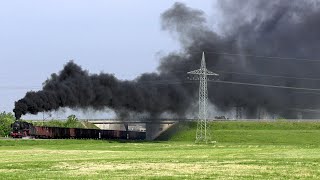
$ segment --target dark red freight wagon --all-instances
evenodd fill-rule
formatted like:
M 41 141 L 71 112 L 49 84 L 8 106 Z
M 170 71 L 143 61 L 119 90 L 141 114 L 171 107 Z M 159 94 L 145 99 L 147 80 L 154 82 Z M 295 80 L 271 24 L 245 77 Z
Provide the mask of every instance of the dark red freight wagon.
M 146 132 L 121 131 L 117 130 L 108 130 L 92 129 L 72 128 L 50 127 L 38 126 L 34 126 L 30 123 L 28 123 L 21 121 L 17 121 L 12 124 L 12 129 L 11 136 L 14 138 L 30 137 L 34 138 L 57 139 L 65 139 L 69 138 L 76 139 L 118 139 L 141 140 L 146 140 Z

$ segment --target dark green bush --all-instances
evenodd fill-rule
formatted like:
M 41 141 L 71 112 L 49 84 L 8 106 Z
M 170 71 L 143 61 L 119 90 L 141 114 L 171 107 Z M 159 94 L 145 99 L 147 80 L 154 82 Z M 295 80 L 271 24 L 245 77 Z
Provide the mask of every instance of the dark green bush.
M 15 118 L 13 114 L 11 113 L 2 112 L 1 114 L 0 112 L 0 136 L 4 137 L 9 135 L 11 131 L 11 124 L 14 122 Z

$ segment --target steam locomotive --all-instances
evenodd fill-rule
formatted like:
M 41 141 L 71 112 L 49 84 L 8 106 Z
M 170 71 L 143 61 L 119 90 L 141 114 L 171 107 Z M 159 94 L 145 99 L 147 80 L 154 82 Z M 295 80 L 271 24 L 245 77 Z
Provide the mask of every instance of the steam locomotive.
M 15 121 L 12 125 L 11 123 L 12 132 L 10 133 L 11 137 L 15 138 L 19 138 L 26 137 L 30 136 L 30 131 L 33 127 L 34 126 L 30 123 L 23 121 Z
M 11 137 L 16 138 L 22 138 L 27 137 L 31 138 L 52 139 L 109 139 L 118 139 L 139 140 L 146 140 L 146 132 L 127 131 L 113 130 L 90 129 L 76 128 L 67 128 L 55 127 L 35 126 L 31 123 L 23 121 L 17 120 L 11 126 L 13 131 L 10 133 Z

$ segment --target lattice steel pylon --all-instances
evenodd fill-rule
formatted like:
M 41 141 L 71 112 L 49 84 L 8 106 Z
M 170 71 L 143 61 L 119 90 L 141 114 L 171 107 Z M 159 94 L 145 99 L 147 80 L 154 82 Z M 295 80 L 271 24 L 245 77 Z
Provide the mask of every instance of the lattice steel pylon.
M 197 127 L 196 138 L 196 142 L 207 142 L 211 141 L 211 137 L 209 129 L 207 122 L 207 115 L 208 97 L 207 80 L 207 76 L 217 76 L 219 75 L 210 71 L 206 68 L 205 56 L 204 51 L 202 55 L 201 65 L 200 69 L 188 72 L 188 74 L 200 75 L 199 76 L 200 81 L 199 92 L 199 110 Z

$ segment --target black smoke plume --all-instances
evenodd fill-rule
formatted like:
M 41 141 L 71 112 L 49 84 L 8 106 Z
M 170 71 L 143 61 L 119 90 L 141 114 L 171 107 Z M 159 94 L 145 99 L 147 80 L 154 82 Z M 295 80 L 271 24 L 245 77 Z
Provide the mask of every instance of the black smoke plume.
M 307 79 L 261 76 L 254 76 L 248 74 L 263 74 L 290 77 L 296 77 L 311 78 L 320 77 L 320 62 L 314 61 L 291 59 L 273 59 L 260 57 L 291 57 L 309 59 L 320 59 L 320 20 L 319 1 L 283 0 L 264 1 L 250 0 L 227 0 L 218 2 L 221 18 L 218 30 L 211 27 L 202 11 L 190 8 L 181 3 L 176 3 L 161 15 L 162 29 L 170 32 L 181 44 L 182 52 L 174 52 L 162 58 L 157 73 L 143 74 L 132 81 L 122 81 L 109 74 L 90 74 L 74 63 L 69 62 L 60 73 L 52 75 L 44 84 L 43 90 L 36 92 L 28 92 L 24 98 L 16 102 L 14 111 L 17 119 L 28 113 L 35 114 L 39 112 L 56 110 L 62 107 L 102 109 L 106 107 L 113 109 L 121 116 L 125 116 L 128 111 L 141 112 L 147 112 L 154 118 L 166 111 L 180 116 L 184 116 L 190 105 L 195 101 L 198 88 L 196 84 L 186 83 L 186 72 L 199 68 L 202 51 L 206 52 L 207 68 L 220 74 L 220 80 L 250 83 L 269 84 L 283 86 L 314 88 L 320 88 L 320 83 L 315 79 Z M 270 113 L 279 115 L 289 118 L 295 118 L 297 113 L 291 110 L 295 108 L 319 108 L 320 96 L 290 89 L 279 89 L 216 83 L 209 83 L 209 100 L 223 112 L 237 106 L 242 106 L 245 110 L 248 118 L 255 118 L 258 108 L 264 108 Z M 234 56 L 229 54 L 256 54 L 260 56 Z M 229 72 L 248 73 L 246 74 L 233 74 Z M 311 118 L 315 116 L 306 115 Z
M 44 84 L 43 90 L 36 92 L 28 92 L 24 98 L 15 103 L 15 107 L 14 111 L 17 119 L 27 113 L 36 114 L 39 112 L 57 110 L 62 107 L 77 108 L 85 109 L 89 107 L 99 110 L 107 107 L 115 110 L 118 115 L 125 117 L 127 111 L 142 112 L 149 112 L 151 116 L 157 116 L 163 112 L 173 112 L 179 114 L 183 114 L 189 100 L 184 89 L 180 86 L 162 86 L 157 85 L 152 82 L 162 82 L 163 77 L 165 79 L 171 78 L 166 76 L 160 76 L 154 73 L 142 75 L 133 81 L 122 81 L 110 74 L 90 74 L 72 61 L 65 65 L 64 69 L 58 74 L 52 74 L 50 78 Z

